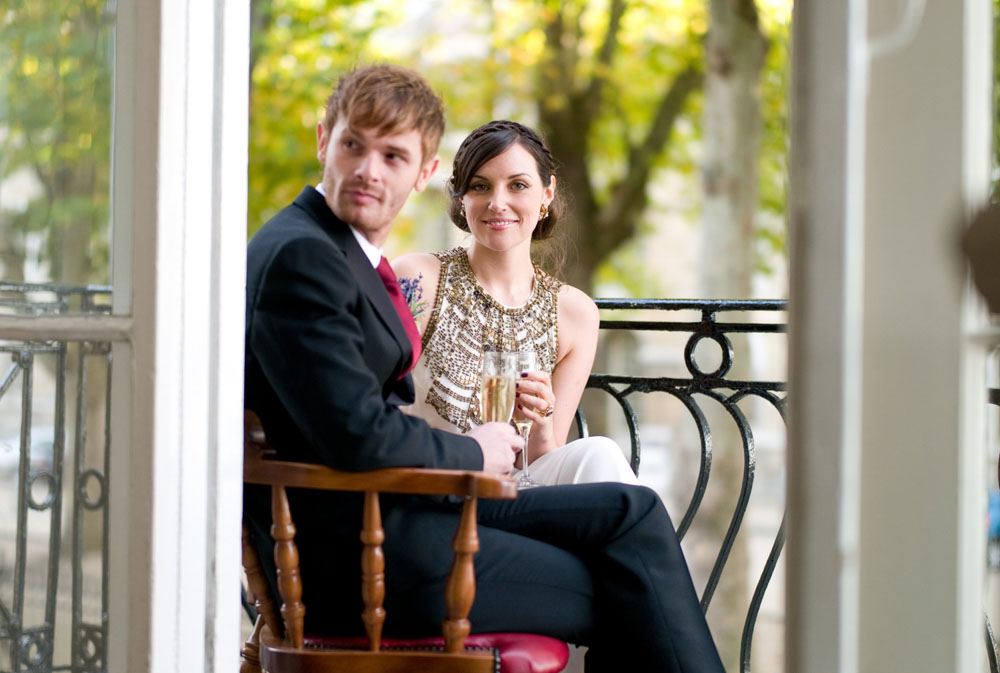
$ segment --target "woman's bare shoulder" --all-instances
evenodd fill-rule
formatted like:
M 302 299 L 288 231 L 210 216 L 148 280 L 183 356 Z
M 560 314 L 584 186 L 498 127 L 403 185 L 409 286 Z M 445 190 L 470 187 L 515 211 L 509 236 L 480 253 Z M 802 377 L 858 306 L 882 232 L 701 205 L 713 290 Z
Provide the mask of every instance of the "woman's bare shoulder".
M 430 274 L 438 274 L 440 267 L 440 262 L 436 256 L 430 253 L 425 253 L 419 252 L 406 254 L 394 259 L 391 263 L 391 267 L 398 278 L 416 278 L 421 274 L 426 276 Z
M 572 286 L 564 284 L 560 287 L 557 314 L 559 341 L 559 360 L 576 350 L 578 346 L 591 353 L 596 346 L 599 324 L 599 313 L 596 304 L 586 293 Z
M 586 326 L 592 324 L 595 328 L 599 320 L 599 314 L 597 306 L 591 297 L 577 288 L 567 284 L 563 284 L 560 289 L 559 296 L 559 313 L 569 319 L 574 325 Z

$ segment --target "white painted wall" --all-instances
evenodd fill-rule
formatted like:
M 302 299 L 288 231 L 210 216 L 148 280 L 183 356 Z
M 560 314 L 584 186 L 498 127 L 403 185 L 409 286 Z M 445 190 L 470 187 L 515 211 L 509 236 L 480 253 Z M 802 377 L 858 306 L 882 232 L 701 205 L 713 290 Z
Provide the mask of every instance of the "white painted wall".
M 984 518 L 981 408 L 984 403 L 981 343 L 966 336 L 978 320 L 969 307 L 955 243 L 960 219 L 987 196 L 990 137 L 989 76 L 992 20 L 989 0 L 913 0 L 903 3 L 803 0 L 795 6 L 792 187 L 793 195 L 789 487 L 788 671 L 983 671 L 982 597 Z
M 786 667 L 788 671 L 855 671 L 858 563 L 857 475 L 859 410 L 860 303 L 858 289 L 861 251 L 857 211 L 859 182 L 850 180 L 860 145 L 848 141 L 856 117 L 858 91 L 849 86 L 847 49 L 852 28 L 849 3 L 800 0 L 793 9 L 790 187 L 790 267 L 789 386 L 788 443 L 787 498 L 789 539 L 786 550 Z

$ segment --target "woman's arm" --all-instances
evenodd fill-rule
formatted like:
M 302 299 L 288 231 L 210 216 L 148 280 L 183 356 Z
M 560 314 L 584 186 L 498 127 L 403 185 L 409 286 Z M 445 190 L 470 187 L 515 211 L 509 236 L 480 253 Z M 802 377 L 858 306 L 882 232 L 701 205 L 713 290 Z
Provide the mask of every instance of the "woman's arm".
M 531 460 L 565 444 L 574 416 L 590 374 L 596 352 L 599 324 L 599 311 L 589 296 L 572 286 L 564 285 L 560 291 L 557 313 L 558 342 L 555 367 L 550 379 L 547 375 L 519 381 L 518 390 L 523 414 L 534 421 L 529 441 Z M 554 414 L 546 418 L 541 412 L 554 399 Z
M 434 255 L 427 253 L 414 253 L 400 256 L 390 264 L 402 287 L 421 336 L 424 334 L 434 307 L 440 275 L 441 263 Z
M 592 369 L 597 347 L 599 327 L 599 313 L 596 305 L 588 295 L 574 287 L 566 285 L 561 289 L 557 315 L 558 335 L 557 361 L 552 378 L 553 392 L 556 400 L 554 416 L 554 435 L 559 446 L 564 445 Z

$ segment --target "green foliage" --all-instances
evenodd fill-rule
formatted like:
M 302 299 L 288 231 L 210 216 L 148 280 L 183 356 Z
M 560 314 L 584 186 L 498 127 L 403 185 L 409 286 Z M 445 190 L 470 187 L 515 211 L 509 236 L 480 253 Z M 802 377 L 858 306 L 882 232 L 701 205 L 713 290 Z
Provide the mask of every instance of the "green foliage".
M 315 153 L 316 126 L 331 85 L 340 74 L 357 63 L 390 60 L 414 67 L 424 73 L 446 100 L 450 130 L 442 144 L 442 168 L 431 188 L 404 210 L 396 238 L 416 248 L 448 242 L 450 229 L 439 188 L 458 142 L 469 130 L 494 117 L 513 117 L 566 139 L 556 157 L 565 160 L 566 192 L 575 202 L 575 249 L 600 251 L 595 262 L 613 266 L 600 272 L 603 278 L 637 275 L 632 256 L 610 254 L 615 247 L 655 226 L 642 218 L 646 180 L 658 182 L 667 170 L 687 176 L 696 191 L 702 98 L 696 88 L 688 95 L 663 147 L 646 157 L 639 152 L 665 93 L 685 69 L 700 62 L 708 21 L 706 3 L 696 0 L 632 0 L 624 4 L 619 28 L 608 41 L 608 28 L 618 0 L 438 0 L 416 4 L 393 0 L 252 0 L 249 198 L 249 233 L 293 199 L 303 184 L 317 182 L 321 173 Z M 0 178 L 30 175 L 42 192 L 23 209 L 0 212 L 4 245 L 22 248 L 25 233 L 45 232 L 43 259 L 51 264 L 53 279 L 74 282 L 107 280 L 111 110 L 114 4 L 103 0 L 9 0 L 0 12 L 0 75 L 7 91 L 0 101 Z M 771 44 L 761 85 L 764 127 L 762 135 L 760 205 L 773 224 L 761 228 L 762 247 L 784 255 L 784 227 L 780 224 L 786 196 L 786 108 L 789 7 L 787 0 L 759 0 L 762 24 Z M 613 196 L 635 165 L 643 166 L 642 188 L 630 202 L 637 212 L 611 218 Z M 610 222 L 624 234 L 600 232 Z M 581 155 L 582 169 L 576 170 L 574 152 Z M 609 57 L 601 58 L 606 41 Z
M 629 204 L 638 208 L 613 218 L 612 197 L 637 162 L 652 181 L 668 170 L 688 175 L 696 191 L 702 98 L 696 88 L 685 100 L 664 148 L 647 156 L 639 153 L 666 92 L 685 69 L 700 64 L 708 20 L 707 3 L 699 0 L 632 0 L 625 3 L 619 28 L 610 41 L 610 58 L 600 58 L 616 0 L 438 0 L 418 4 L 387 0 L 325 1 L 321 0 L 254 0 L 255 24 L 251 101 L 249 233 L 291 200 L 304 183 L 320 179 L 315 152 L 315 128 L 321 105 L 337 75 L 356 63 L 388 60 L 412 67 L 425 74 L 446 101 L 449 129 L 443 141 L 440 182 L 449 171 L 451 156 L 464 133 L 494 117 L 514 118 L 545 130 L 569 179 L 577 172 L 574 153 L 581 154 L 583 182 L 561 182 L 574 204 L 573 250 L 598 250 L 599 278 L 647 277 L 636 271 L 634 254 L 610 255 L 615 247 L 656 224 L 631 220 L 642 217 L 645 186 Z M 759 0 L 762 24 L 771 41 L 761 89 L 765 127 L 762 138 L 760 203 L 762 211 L 783 214 L 786 190 L 786 74 L 790 1 Z M 410 200 L 393 236 L 417 247 L 436 247 L 448 236 L 430 233 L 433 228 L 449 229 L 438 188 Z M 779 224 L 761 228 L 762 247 L 784 255 L 784 227 Z M 575 262 L 592 274 L 594 259 Z M 620 230 L 601 232 L 602 218 Z M 592 118 L 581 112 L 593 106 Z
M 45 232 L 45 258 L 50 264 L 52 280 L 75 283 L 108 281 L 109 213 L 113 36 L 114 19 L 105 0 L 8 1 L 0 14 L 0 80 L 6 90 L 0 98 L 0 180 L 16 174 L 41 186 L 41 195 L 31 200 L 25 209 L 1 212 L 3 248 L 23 248 L 23 236 L 28 232 Z M 22 270 L 5 269 L 6 277 L 18 276 Z
M 587 138 L 589 171 L 598 189 L 599 198 L 607 198 L 606 188 L 619 180 L 627 169 L 630 150 L 642 144 L 666 89 L 685 68 L 701 61 L 701 47 L 707 28 L 707 12 L 703 2 L 632 2 L 624 13 L 615 56 L 609 67 L 594 67 L 594 53 L 604 33 L 592 32 L 576 47 L 583 57 L 577 67 L 583 80 L 599 74 L 607 79 L 598 114 Z M 677 142 L 670 142 L 664 151 L 649 158 L 651 169 L 672 168 L 684 163 L 691 167 L 691 134 L 675 128 Z M 700 126 L 700 94 L 696 92 L 686 102 L 682 117 L 687 130 Z M 589 19 L 587 23 L 604 31 L 608 20 L 606 7 L 602 7 L 600 14 Z M 585 14 L 597 14 L 593 3 L 577 3 Z
M 768 260 L 777 256 L 787 258 L 787 228 L 786 207 L 788 187 L 788 122 L 789 58 L 791 5 L 771 4 L 761 11 L 761 24 L 769 39 L 769 48 L 761 78 L 761 109 L 763 124 L 759 165 L 759 207 L 763 216 L 758 219 L 756 232 L 763 249 L 756 261 L 756 268 L 762 273 L 770 273 L 771 269 Z

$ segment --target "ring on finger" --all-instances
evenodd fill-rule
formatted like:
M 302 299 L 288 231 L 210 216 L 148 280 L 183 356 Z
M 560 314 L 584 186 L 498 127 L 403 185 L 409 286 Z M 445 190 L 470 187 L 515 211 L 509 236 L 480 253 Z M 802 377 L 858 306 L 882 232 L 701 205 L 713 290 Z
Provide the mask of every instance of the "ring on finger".
M 540 412 L 542 416 L 547 417 L 551 416 L 554 412 L 554 403 L 550 402 L 546 408 Z

